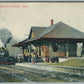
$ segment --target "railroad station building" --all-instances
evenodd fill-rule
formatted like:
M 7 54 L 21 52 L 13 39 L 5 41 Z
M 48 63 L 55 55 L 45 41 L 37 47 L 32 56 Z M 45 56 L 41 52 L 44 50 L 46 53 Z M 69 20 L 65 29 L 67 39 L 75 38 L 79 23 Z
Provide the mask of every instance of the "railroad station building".
M 38 57 L 42 57 L 42 58 L 45 62 L 45 58 L 61 57 L 62 58 L 76 57 L 80 56 L 80 57 L 84 56 L 84 33 L 79 31 L 80 30 L 77 30 L 74 28 L 62 22 L 59 22 L 55 24 L 53 24 L 53 20 L 51 20 L 51 25 L 48 27 L 31 27 L 30 33 L 28 37 L 28 38 L 23 41 L 20 42 L 13 45 L 13 47 L 22 47 L 23 53 L 25 57 L 32 56 L 32 52 L 36 52 L 38 56 Z M 81 44 L 81 49 L 79 49 L 79 47 Z M 80 54 L 78 54 L 79 52 L 80 50 Z

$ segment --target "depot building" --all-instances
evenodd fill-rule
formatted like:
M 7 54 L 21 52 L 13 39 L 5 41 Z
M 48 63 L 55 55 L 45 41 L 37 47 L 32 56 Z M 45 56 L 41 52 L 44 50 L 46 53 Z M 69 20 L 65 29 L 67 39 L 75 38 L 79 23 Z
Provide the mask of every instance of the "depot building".
M 31 27 L 30 33 L 27 39 L 24 40 L 20 42 L 13 45 L 13 47 L 22 47 L 22 49 L 24 57 L 26 57 L 27 60 L 30 55 L 32 58 L 32 52 L 36 52 L 39 58 L 40 56 L 44 62 L 45 60 L 46 62 L 46 58 L 49 58 L 50 59 L 54 57 L 66 58 L 73 57 L 80 57 L 78 56 L 83 57 L 84 55 L 84 33 L 79 31 L 72 27 L 62 22 L 59 22 L 55 24 L 53 24 L 53 18 L 51 21 L 51 25 L 48 27 Z

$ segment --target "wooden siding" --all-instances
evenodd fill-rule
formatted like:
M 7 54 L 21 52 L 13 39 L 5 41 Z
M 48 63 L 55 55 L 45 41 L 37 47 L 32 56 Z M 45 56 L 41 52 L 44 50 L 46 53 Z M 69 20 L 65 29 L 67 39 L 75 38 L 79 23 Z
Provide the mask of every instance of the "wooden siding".
M 31 36 L 30 40 L 31 39 L 36 37 L 33 31 L 32 31 Z

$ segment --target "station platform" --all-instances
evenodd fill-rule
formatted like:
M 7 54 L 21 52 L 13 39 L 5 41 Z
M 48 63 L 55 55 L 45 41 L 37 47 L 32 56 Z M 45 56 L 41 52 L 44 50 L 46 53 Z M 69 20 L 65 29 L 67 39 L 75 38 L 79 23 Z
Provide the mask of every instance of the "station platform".
M 16 63 L 16 66 L 24 67 L 33 69 L 42 70 L 51 71 L 55 71 L 52 69 L 56 66 L 54 65 L 50 66 L 52 65 L 48 65 L 44 63 L 33 63 L 35 64 L 31 63 Z
M 32 69 L 45 71 L 52 72 L 62 73 L 67 74 L 75 75 L 84 76 L 84 68 L 72 67 L 61 66 L 55 65 L 50 65 L 43 63 L 36 63 L 38 64 L 34 63 L 35 64 L 31 63 L 16 63 L 15 67 L 16 66 L 18 66 Z

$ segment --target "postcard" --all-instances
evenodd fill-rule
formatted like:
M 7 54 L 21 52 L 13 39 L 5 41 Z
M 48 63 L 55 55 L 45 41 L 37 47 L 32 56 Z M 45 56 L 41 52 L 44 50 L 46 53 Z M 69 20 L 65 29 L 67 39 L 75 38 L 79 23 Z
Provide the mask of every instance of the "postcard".
M 68 83 L 79 83 L 84 82 L 84 2 L 57 2 L 0 2 L 0 83 L 4 83 L 2 82 L 9 83 Z

